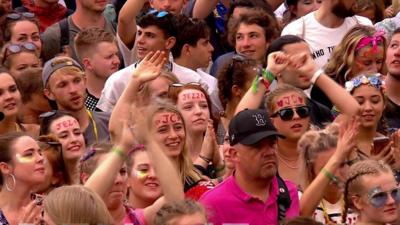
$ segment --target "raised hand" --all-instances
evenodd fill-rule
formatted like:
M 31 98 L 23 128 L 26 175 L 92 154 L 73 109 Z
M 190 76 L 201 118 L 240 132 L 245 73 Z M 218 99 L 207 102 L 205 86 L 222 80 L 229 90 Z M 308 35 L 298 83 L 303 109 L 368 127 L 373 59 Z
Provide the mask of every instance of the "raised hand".
M 348 156 L 353 152 L 356 147 L 357 140 L 357 136 L 359 131 L 359 118 L 355 117 L 352 118 L 352 119 L 344 121 L 343 120 L 339 130 L 339 137 L 336 150 L 334 154 L 334 157 L 336 157 L 338 161 L 342 162 L 345 161 Z
M 289 63 L 289 57 L 284 53 L 279 51 L 277 52 L 273 52 L 268 55 L 267 70 L 269 70 L 271 72 L 276 76 L 277 75 L 284 70 Z
M 148 53 L 145 57 L 138 65 L 133 72 L 133 76 L 138 78 L 141 83 L 147 82 L 156 79 L 160 74 L 163 68 L 166 61 L 165 53 L 161 51 L 154 52 L 152 52 Z
M 299 73 L 302 75 L 308 76 L 311 79 L 314 74 L 318 69 L 318 68 L 314 61 L 309 53 L 299 53 L 301 54 L 297 54 L 290 57 L 290 63 L 297 71 Z

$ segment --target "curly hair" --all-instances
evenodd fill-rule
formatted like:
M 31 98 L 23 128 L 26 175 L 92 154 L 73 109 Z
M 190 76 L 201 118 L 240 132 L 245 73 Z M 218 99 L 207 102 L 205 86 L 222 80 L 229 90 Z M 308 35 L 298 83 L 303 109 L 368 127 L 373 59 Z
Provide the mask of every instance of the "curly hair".
M 253 69 L 257 66 L 257 62 L 253 59 L 245 58 L 243 61 L 232 59 L 226 63 L 222 69 L 219 72 L 217 76 L 218 82 L 219 98 L 222 104 L 222 106 L 225 110 L 228 102 L 232 100 L 232 87 L 235 85 L 242 89 L 244 89 L 247 81 L 251 80 L 255 77 L 249 74 L 249 70 Z
M 373 37 L 377 31 L 374 27 L 358 25 L 349 30 L 343 38 L 341 42 L 335 47 L 333 52 L 329 60 L 324 69 L 326 74 L 334 79 L 343 86 L 346 81 L 352 76 L 357 75 L 352 73 L 352 66 L 357 56 L 358 50 L 357 52 L 356 48 L 361 39 L 367 37 Z M 383 38 L 383 43 L 378 44 L 383 47 L 384 51 L 383 57 L 384 55 L 383 61 L 385 61 L 386 51 L 386 40 L 387 39 Z M 383 67 L 377 72 L 382 73 Z

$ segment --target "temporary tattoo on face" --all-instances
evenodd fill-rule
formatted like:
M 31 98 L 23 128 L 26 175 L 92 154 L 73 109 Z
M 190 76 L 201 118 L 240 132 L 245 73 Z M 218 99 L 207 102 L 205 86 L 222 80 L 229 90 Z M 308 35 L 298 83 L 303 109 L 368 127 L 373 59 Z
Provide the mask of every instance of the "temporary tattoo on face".
M 157 126 L 161 124 L 175 123 L 176 122 L 181 121 L 181 119 L 177 114 L 173 113 L 163 113 L 159 115 L 159 120 L 158 118 L 155 122 L 156 127 Z
M 206 100 L 205 96 L 202 92 L 198 91 L 199 92 L 186 92 L 182 94 L 182 101 L 199 100 Z
M 73 119 L 70 119 L 57 123 L 55 128 L 57 132 L 58 131 L 62 129 L 62 128 L 66 129 L 74 126 L 78 124 L 78 121 Z
M 276 107 L 280 107 L 278 108 L 285 107 L 299 104 L 303 104 L 304 103 L 304 99 L 300 96 L 295 94 L 290 94 L 292 95 L 287 95 L 283 96 L 276 101 Z

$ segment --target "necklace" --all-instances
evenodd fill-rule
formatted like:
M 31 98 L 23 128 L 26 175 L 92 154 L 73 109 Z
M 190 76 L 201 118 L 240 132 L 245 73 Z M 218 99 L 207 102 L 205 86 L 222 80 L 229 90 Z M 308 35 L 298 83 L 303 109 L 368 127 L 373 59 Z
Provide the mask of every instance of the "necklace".
M 298 161 L 299 157 L 296 157 L 298 158 L 294 160 L 286 159 L 279 154 L 279 152 L 277 152 L 277 154 L 278 158 L 282 161 L 285 166 L 291 169 L 297 169 L 300 167 L 297 165 L 298 163 Z M 296 165 L 297 166 L 293 166 L 289 165 L 289 162 L 296 162 Z

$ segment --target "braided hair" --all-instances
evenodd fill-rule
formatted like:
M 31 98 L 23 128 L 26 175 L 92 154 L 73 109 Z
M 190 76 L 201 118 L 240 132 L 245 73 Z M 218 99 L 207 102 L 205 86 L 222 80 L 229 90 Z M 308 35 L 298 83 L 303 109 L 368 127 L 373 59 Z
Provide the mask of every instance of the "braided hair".
M 352 195 L 359 193 L 363 188 L 363 184 L 360 179 L 365 175 L 378 175 L 384 173 L 392 173 L 391 167 L 382 161 L 371 160 L 367 160 L 359 161 L 351 166 L 347 174 L 347 178 L 345 184 L 344 195 L 344 199 L 345 203 L 344 208 L 345 210 L 342 215 L 342 223 L 346 224 L 345 223 L 348 212 L 348 208 L 353 208 L 354 207 L 350 199 Z

